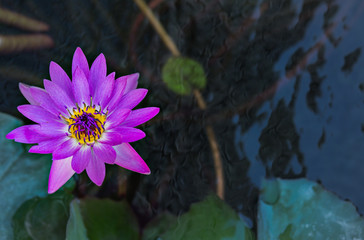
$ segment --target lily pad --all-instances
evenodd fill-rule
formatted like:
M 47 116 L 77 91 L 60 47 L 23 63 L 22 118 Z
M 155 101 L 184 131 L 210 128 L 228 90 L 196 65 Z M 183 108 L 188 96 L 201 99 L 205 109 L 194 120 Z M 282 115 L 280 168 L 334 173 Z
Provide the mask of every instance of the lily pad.
M 79 205 L 79 200 L 76 199 L 71 202 L 70 209 L 70 217 L 67 224 L 67 233 L 66 231 L 67 240 L 77 239 L 78 240 L 88 240 L 87 235 L 87 231 L 83 222 L 81 212 Z
M 132 210 L 126 201 L 117 202 L 107 199 L 85 199 L 81 200 L 73 201 L 71 205 L 71 216 L 67 225 L 67 240 L 77 240 L 81 239 L 99 240 L 106 239 L 110 240 L 125 239 L 135 240 L 139 239 L 139 227 L 135 216 Z M 86 230 L 87 236 L 85 236 L 85 228 Z
M 30 240 L 32 239 L 28 233 L 25 226 L 26 218 L 26 213 L 36 204 L 37 200 L 38 199 L 34 198 L 26 201 L 19 207 L 13 217 L 12 226 L 12 227 L 14 234 L 14 239 L 25 240 Z
M 13 217 L 13 223 L 14 239 L 35 239 L 39 240 L 58 239 L 65 239 L 66 233 L 66 226 L 69 215 L 69 204 L 72 198 L 72 195 L 60 192 L 56 193 L 57 194 L 50 195 L 44 198 L 36 197 L 25 202 L 21 206 L 16 212 Z
M 215 196 L 209 196 L 203 201 L 198 203 L 192 204 L 189 211 L 178 218 L 178 220 L 172 220 L 173 222 L 172 226 L 167 229 L 162 234 L 160 230 L 164 228 L 155 223 L 151 224 L 144 230 L 143 239 L 146 240 L 152 239 L 171 240 L 197 239 L 202 240 L 237 240 L 235 239 L 244 240 L 251 240 L 255 239 L 253 234 L 241 218 L 240 219 L 236 212 L 232 209 L 224 202 Z M 159 233 L 159 235 L 152 238 L 148 237 L 148 233 Z M 166 218 L 162 218 L 160 221 L 160 225 L 164 225 Z
M 173 91 L 178 94 L 183 95 L 191 94 L 194 88 L 199 89 L 203 89 L 206 85 L 206 77 L 203 68 L 200 63 L 192 59 L 185 57 L 170 57 L 163 67 L 162 72 L 162 80 L 166 83 L 167 87 Z
M 277 179 L 276 182 L 266 182 L 263 187 L 263 192 L 259 202 L 258 219 L 258 239 L 267 240 L 296 240 L 319 239 L 341 240 L 342 239 L 364 239 L 364 220 L 357 212 L 355 207 L 349 202 L 340 199 L 332 193 L 326 190 L 320 185 L 314 182 L 304 179 L 288 180 Z
M 21 121 L 9 115 L 0 112 L 0 166 L 1 164 L 0 173 L 0 207 L 1 211 L 0 218 L 0 236 L 4 239 L 12 239 L 13 231 L 11 227 L 11 218 L 18 207 L 26 200 L 36 196 L 47 196 L 47 186 L 48 178 L 51 162 L 51 157 L 46 155 L 39 155 L 26 153 L 24 149 L 24 145 L 5 138 L 6 134 L 23 123 Z
M 145 240 L 153 240 L 158 239 L 159 236 L 163 234 L 176 224 L 177 220 L 177 217 L 167 212 L 159 215 L 149 223 L 143 231 L 143 235 L 142 239 Z

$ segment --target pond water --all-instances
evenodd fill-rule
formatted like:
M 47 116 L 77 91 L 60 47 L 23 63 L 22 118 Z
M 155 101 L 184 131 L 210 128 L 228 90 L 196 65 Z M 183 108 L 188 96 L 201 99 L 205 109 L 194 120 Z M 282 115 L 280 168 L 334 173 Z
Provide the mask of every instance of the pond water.
M 360 214 L 364 213 L 364 69 L 364 59 L 361 53 L 364 42 L 364 33 L 361 25 L 364 20 L 364 2 L 359 0 L 342 1 L 326 0 L 277 1 L 239 0 L 154 0 L 149 2 L 154 12 L 183 55 L 201 63 L 207 76 L 207 86 L 200 91 L 207 104 L 207 111 L 200 110 L 193 95 L 179 96 L 167 88 L 161 77 L 162 67 L 171 54 L 133 1 L 36 1 L 4 0 L 2 7 L 47 23 L 51 28 L 46 32 L 54 41 L 53 47 L 20 52 L 0 53 L 0 111 L 22 118 L 15 107 L 26 102 L 18 90 L 18 82 L 41 86 L 44 78 L 49 78 L 48 68 L 50 61 L 56 61 L 70 74 L 72 55 L 77 46 L 81 46 L 89 60 L 103 52 L 108 64 L 108 73 L 115 71 L 117 76 L 140 72 L 139 86 L 149 89 L 147 97 L 139 107 L 158 106 L 161 110 L 158 116 L 141 127 L 147 134 L 146 138 L 133 144 L 153 172 L 147 177 L 132 173 L 121 172 L 128 176 L 127 191 L 121 195 L 116 189 L 117 183 L 112 182 L 120 173 L 118 168 L 111 168 L 102 187 L 96 188 L 87 182 L 74 193 L 80 197 L 90 196 L 107 197 L 115 199 L 127 198 L 144 224 L 153 217 L 166 210 L 176 214 L 187 211 L 192 203 L 199 201 L 216 188 L 213 158 L 205 129 L 206 124 L 213 127 L 221 154 L 224 174 L 225 200 L 231 207 L 248 218 L 251 225 L 255 225 L 260 184 L 263 178 L 306 178 L 317 181 L 343 199 L 348 199 L 357 207 Z M 12 26 L 0 25 L 0 36 L 30 33 Z

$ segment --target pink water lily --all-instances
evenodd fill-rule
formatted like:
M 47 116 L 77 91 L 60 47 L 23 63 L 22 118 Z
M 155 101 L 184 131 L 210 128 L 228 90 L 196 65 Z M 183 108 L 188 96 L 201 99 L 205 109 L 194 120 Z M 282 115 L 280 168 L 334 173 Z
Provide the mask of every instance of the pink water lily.
M 92 181 L 99 186 L 103 183 L 105 176 L 105 164 L 116 164 L 127 169 L 143 174 L 150 174 L 149 168 L 140 156 L 129 143 L 144 138 L 146 133 L 134 127 L 147 121 L 159 113 L 159 108 L 151 107 L 132 110 L 148 94 L 146 89 L 136 89 L 139 74 L 132 74 L 115 79 L 115 73 L 107 74 L 105 57 L 102 53 L 95 59 L 90 69 L 86 58 L 81 49 L 77 48 L 73 56 L 72 69 L 72 81 L 61 67 L 54 62 L 50 63 L 50 80 L 44 80 L 44 89 L 23 84 L 19 86 L 22 93 L 30 104 L 19 106 L 18 109 L 24 116 L 38 124 L 22 126 L 10 132 L 6 137 L 15 141 L 30 144 L 38 144 L 31 147 L 29 152 L 33 153 L 48 154 L 52 153 L 52 164 L 49 177 L 48 192 L 52 194 L 56 191 L 72 177 L 74 173 L 80 173 L 85 170 Z

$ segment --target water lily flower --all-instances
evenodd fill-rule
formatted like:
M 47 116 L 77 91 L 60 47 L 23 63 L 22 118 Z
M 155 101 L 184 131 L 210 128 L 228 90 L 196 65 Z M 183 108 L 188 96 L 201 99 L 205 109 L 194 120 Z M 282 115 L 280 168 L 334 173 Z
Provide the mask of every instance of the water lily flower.
M 52 164 L 49 177 L 48 192 L 53 193 L 69 180 L 75 173 L 79 174 L 85 170 L 92 181 L 99 186 L 103 183 L 105 176 L 105 164 L 116 164 L 127 169 L 143 174 L 151 174 L 148 166 L 129 143 L 145 138 L 145 133 L 134 127 L 147 121 L 159 113 L 159 108 L 150 107 L 132 110 L 146 95 L 147 89 L 136 88 L 139 74 L 132 74 L 115 79 L 115 72 L 107 75 L 105 55 L 100 54 L 89 68 L 87 60 L 81 49 L 77 48 L 74 54 L 72 64 L 72 81 L 61 67 L 55 62 L 50 63 L 50 80 L 44 80 L 44 89 L 20 83 L 20 90 L 30 104 L 18 106 L 18 110 L 25 116 L 37 124 L 22 126 L 8 133 L 6 137 L 22 143 L 37 144 L 31 147 L 29 152 L 33 153 L 48 154 L 52 153 Z

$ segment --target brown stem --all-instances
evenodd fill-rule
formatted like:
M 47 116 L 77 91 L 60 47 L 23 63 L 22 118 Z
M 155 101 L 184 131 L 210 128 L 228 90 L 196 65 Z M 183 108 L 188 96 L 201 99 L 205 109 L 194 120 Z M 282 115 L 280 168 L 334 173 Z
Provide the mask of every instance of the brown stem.
M 26 30 L 38 32 L 45 31 L 49 30 L 49 26 L 47 24 L 40 21 L 29 18 L 18 13 L 13 12 L 3 8 L 0 8 L 0 22 L 20 28 Z
M 212 151 L 214 162 L 215 172 L 217 180 L 216 185 L 217 183 L 217 195 L 222 199 L 224 199 L 224 179 L 222 162 L 220 153 L 215 134 L 213 129 L 211 125 L 207 125 L 205 129 L 209 142 Z M 202 96 L 200 91 L 194 88 L 193 92 L 196 99 L 198 105 L 201 110 L 205 110 L 207 106 L 205 101 Z
M 213 129 L 211 125 L 207 125 L 205 129 L 206 129 L 207 136 L 209 140 L 209 142 L 213 155 L 215 171 L 216 176 L 217 194 L 221 199 L 224 199 L 224 178 L 223 167 L 220 153 L 215 134 Z
M 52 47 L 54 44 L 52 38 L 47 35 L 43 34 L 28 34 L 24 35 L 0 35 L 0 55 L 3 54 L 14 53 L 38 49 L 43 49 Z
M 181 54 L 174 42 L 171 38 L 167 33 L 160 22 L 155 16 L 152 11 L 143 0 L 135 0 L 133 1 L 137 4 L 140 9 L 148 19 L 166 46 L 171 52 L 174 56 L 180 56 Z
M 217 188 L 217 195 L 222 199 L 224 199 L 224 178 L 222 162 L 220 153 L 215 134 L 213 129 L 211 125 L 207 125 L 205 128 L 206 132 L 212 152 L 214 161 L 215 172 L 217 181 L 216 180 Z M 133 0 L 138 6 L 143 13 L 148 19 L 166 46 L 171 52 L 175 56 L 180 56 L 181 54 L 171 37 L 167 33 L 160 22 L 155 16 L 152 11 L 143 0 Z M 201 93 L 198 89 L 194 89 L 193 93 L 196 99 L 198 106 L 201 110 L 205 110 L 207 106 L 205 101 Z
M 196 99 L 198 105 L 201 110 L 205 110 L 207 108 L 206 103 L 201 93 L 198 89 L 193 89 L 193 93 Z

